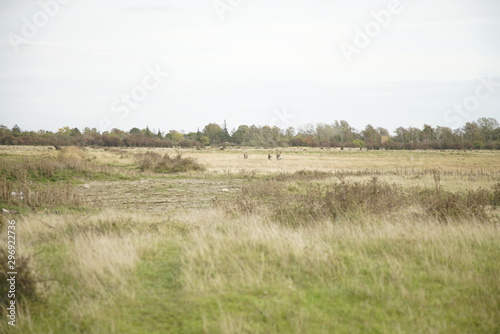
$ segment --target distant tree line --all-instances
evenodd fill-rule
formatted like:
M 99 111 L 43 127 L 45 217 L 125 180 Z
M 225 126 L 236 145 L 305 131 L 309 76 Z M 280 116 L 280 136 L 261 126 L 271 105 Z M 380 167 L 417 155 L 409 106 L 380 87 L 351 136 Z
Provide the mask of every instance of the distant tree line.
M 201 131 L 183 133 L 173 130 L 167 131 L 133 128 L 126 132 L 118 129 L 101 132 L 94 128 L 87 127 L 83 129 L 64 127 L 55 132 L 42 130 L 36 131 L 23 131 L 16 125 L 10 129 L 0 124 L 0 145 L 43 145 L 64 146 L 68 145 L 87 146 L 128 147 L 162 147 L 201 148 L 207 146 L 218 146 L 283 147 L 299 146 L 312 147 L 365 147 L 369 149 L 404 149 L 408 150 L 423 149 L 500 149 L 500 125 L 494 118 L 480 118 L 476 121 L 468 122 L 462 127 L 455 129 L 439 126 L 435 127 L 425 124 L 421 129 L 413 127 L 399 127 L 391 135 L 387 129 L 370 125 L 359 131 L 350 126 L 348 122 L 343 120 L 328 124 L 308 125 L 299 129 L 291 127 L 281 129 L 275 126 L 255 126 L 241 125 L 229 132 L 225 123 L 221 125 L 214 123 L 207 124 Z

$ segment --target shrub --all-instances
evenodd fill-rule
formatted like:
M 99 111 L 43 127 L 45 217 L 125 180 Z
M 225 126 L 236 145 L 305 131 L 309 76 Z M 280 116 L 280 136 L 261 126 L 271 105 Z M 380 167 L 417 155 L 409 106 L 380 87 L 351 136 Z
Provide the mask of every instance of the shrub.
M 381 182 L 376 178 L 366 182 L 347 182 L 343 181 L 331 184 L 310 181 L 332 177 L 336 174 L 314 171 L 300 171 L 292 174 L 282 174 L 242 188 L 242 195 L 232 203 L 227 203 L 231 210 L 239 210 L 243 213 L 253 213 L 256 206 L 266 206 L 270 212 L 270 217 L 276 221 L 291 226 L 298 226 L 320 220 L 350 217 L 358 217 L 366 214 L 379 215 L 386 214 L 401 207 L 409 199 L 400 187 Z
M 153 152 L 148 152 L 136 155 L 135 158 L 141 171 L 152 171 L 158 173 L 184 172 L 191 171 L 202 171 L 206 169 L 202 164 L 198 163 L 196 159 L 189 157 L 184 157 L 179 152 L 176 156 L 172 157 L 167 154 L 161 156 L 160 154 Z
M 377 176 L 366 182 L 349 182 L 344 179 L 350 173 L 329 173 L 313 171 L 301 171 L 291 174 L 281 174 L 253 183 L 242 188 L 241 196 L 233 201 L 219 202 L 218 205 L 223 207 L 230 212 L 246 214 L 253 214 L 264 208 L 272 220 L 290 226 L 299 226 L 323 220 L 352 219 L 356 220 L 365 216 L 383 217 L 395 213 L 405 212 L 406 208 L 412 206 L 416 209 L 421 208 L 422 214 L 436 218 L 444 223 L 450 220 L 476 219 L 480 221 L 488 221 L 488 207 L 492 205 L 498 205 L 500 201 L 500 184 L 496 185 L 492 191 L 482 189 L 455 193 L 444 191 L 440 184 L 441 173 L 434 170 L 424 171 L 434 176 L 436 187 L 431 189 L 414 188 L 410 189 L 405 189 L 400 186 L 379 181 Z M 313 181 L 336 177 L 341 180 L 337 182 L 327 181 L 314 182 Z M 359 171 L 360 175 L 365 175 L 363 171 Z
M 475 218 L 481 220 L 487 220 L 487 206 L 490 205 L 490 193 L 484 189 L 475 190 L 470 190 L 464 193 L 462 192 L 452 193 L 439 189 L 435 190 L 429 190 L 419 191 L 417 197 L 418 201 L 424 209 L 426 213 L 442 222 L 446 222 L 450 220 L 465 219 L 471 219 Z
M 353 213 L 360 214 L 386 214 L 401 207 L 406 201 L 405 195 L 401 187 L 380 182 L 375 176 L 372 180 L 365 182 L 356 182 L 352 183 L 342 182 L 334 185 L 333 189 L 327 192 L 324 198 L 324 205 L 331 217 L 336 217 L 340 215 L 344 215 Z

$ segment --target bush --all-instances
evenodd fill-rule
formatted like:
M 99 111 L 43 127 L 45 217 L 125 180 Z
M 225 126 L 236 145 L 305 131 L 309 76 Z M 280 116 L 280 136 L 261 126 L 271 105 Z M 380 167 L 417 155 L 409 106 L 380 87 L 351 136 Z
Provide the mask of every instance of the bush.
M 444 222 L 452 220 L 475 219 L 482 221 L 488 221 L 488 206 L 500 204 L 500 184 L 496 185 L 492 191 L 483 189 L 455 193 L 444 191 L 440 185 L 440 174 L 436 171 L 428 171 L 435 177 L 436 187 L 432 189 L 413 188 L 405 189 L 398 185 L 381 182 L 375 177 L 368 181 L 362 182 L 347 182 L 344 177 L 351 174 L 341 172 L 333 173 L 313 171 L 300 171 L 292 174 L 280 174 L 243 187 L 241 194 L 236 200 L 216 203 L 230 212 L 242 214 L 255 214 L 264 208 L 272 220 L 290 226 L 299 226 L 323 220 L 352 219 L 357 220 L 365 216 L 382 217 L 392 214 L 399 214 L 411 206 L 422 211 L 421 215 L 427 215 Z M 341 182 L 325 181 L 318 181 L 338 177 Z M 359 171 L 359 176 L 364 175 L 363 171 Z
M 166 154 L 162 156 L 160 154 L 153 152 L 147 152 L 143 154 L 137 154 L 135 158 L 141 171 L 152 171 L 158 173 L 186 172 L 189 171 L 203 171 L 206 169 L 202 164 L 198 163 L 196 159 L 188 157 L 188 158 L 183 157 L 179 152 L 174 158 Z
M 489 192 L 483 189 L 475 190 L 470 190 L 465 193 L 460 192 L 456 193 L 447 192 L 439 189 L 433 190 L 427 190 L 418 192 L 417 198 L 422 207 L 425 209 L 426 213 L 442 222 L 447 222 L 450 220 L 467 219 L 471 219 L 475 218 L 481 220 L 487 220 L 487 207 L 491 204 Z
M 343 181 L 330 184 L 311 181 L 331 178 L 336 175 L 332 173 L 315 171 L 301 171 L 291 174 L 282 174 L 242 188 L 242 196 L 231 203 L 225 203 L 230 211 L 239 211 L 245 213 L 254 213 L 254 208 L 261 206 L 266 206 L 270 212 L 270 217 L 276 221 L 291 226 L 298 226 L 320 220 L 353 217 L 369 214 L 374 215 L 382 215 L 402 207 L 408 199 L 403 190 L 399 186 L 382 183 L 376 178 L 366 182 L 347 182 Z

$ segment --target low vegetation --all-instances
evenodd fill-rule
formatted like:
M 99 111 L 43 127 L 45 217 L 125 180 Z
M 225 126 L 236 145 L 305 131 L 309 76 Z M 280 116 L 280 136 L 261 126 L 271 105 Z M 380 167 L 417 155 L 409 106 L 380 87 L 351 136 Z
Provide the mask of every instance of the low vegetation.
M 97 179 L 120 178 L 120 174 L 107 167 L 93 164 L 85 151 L 76 147 L 68 147 L 59 151 L 54 155 L 48 154 L 27 157 L 23 156 L 5 156 L 0 159 L 0 202 L 9 207 L 20 207 L 35 208 L 69 206 L 78 207 L 84 204 L 74 190 L 74 182 Z
M 154 152 L 148 152 L 136 155 L 136 161 L 141 171 L 152 171 L 158 173 L 172 173 L 176 172 L 199 171 L 204 171 L 206 168 L 195 159 L 190 157 L 184 157 L 179 153 L 172 157 L 168 154 L 161 155 Z
M 333 173 L 314 171 L 299 171 L 295 173 L 273 176 L 248 186 L 243 187 L 241 196 L 234 200 L 216 201 L 216 205 L 233 214 L 265 212 L 276 221 L 291 226 L 305 225 L 326 220 L 348 219 L 357 220 L 367 216 L 384 217 L 403 213 L 413 208 L 412 214 L 418 218 L 436 218 L 442 222 L 461 219 L 487 222 L 494 218 L 489 214 L 491 208 L 498 206 L 498 191 L 500 183 L 495 184 L 491 190 L 483 189 L 454 192 L 444 190 L 440 187 L 435 171 L 433 172 L 436 182 L 435 188 L 423 188 L 419 187 L 405 188 L 399 185 L 382 182 L 375 176 L 368 181 L 360 182 L 344 180 L 346 173 Z

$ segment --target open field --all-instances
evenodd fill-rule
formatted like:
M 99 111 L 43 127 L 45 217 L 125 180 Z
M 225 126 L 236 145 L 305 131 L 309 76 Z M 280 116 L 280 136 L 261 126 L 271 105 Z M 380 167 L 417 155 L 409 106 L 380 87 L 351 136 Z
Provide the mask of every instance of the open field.
M 2 207 L 11 211 L 2 215 L 2 245 L 6 245 L 7 220 L 17 220 L 17 264 L 19 268 L 17 326 L 13 329 L 2 316 L 0 332 L 41 333 L 500 333 L 500 265 L 500 153 L 487 151 L 378 151 L 302 149 L 282 149 L 283 161 L 266 159 L 275 150 L 180 150 L 179 167 L 195 168 L 173 173 L 158 171 L 174 161 L 177 151 L 170 149 L 135 149 L 71 148 L 61 152 L 42 147 L 0 146 L 0 198 Z M 204 167 L 199 168 L 183 158 L 193 158 Z M 3 272 L 5 255 L 0 252 Z M 143 155 L 152 151 L 161 155 Z M 161 157 L 168 152 L 169 160 Z

